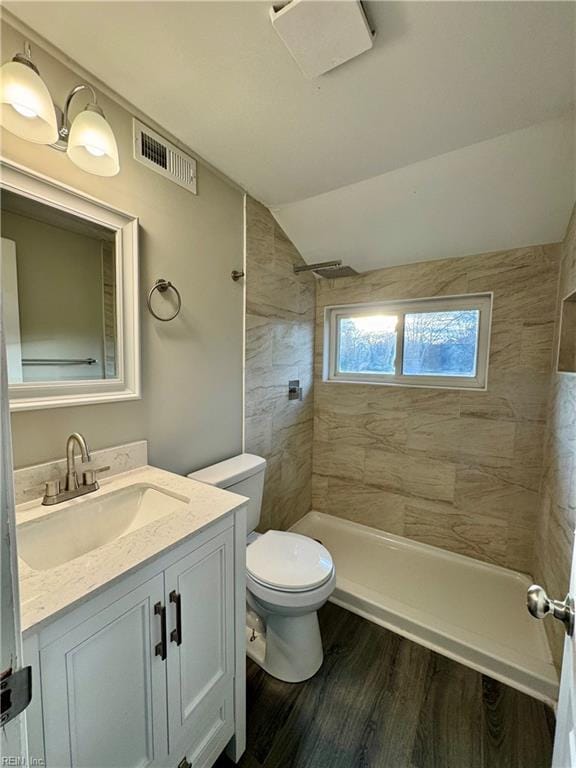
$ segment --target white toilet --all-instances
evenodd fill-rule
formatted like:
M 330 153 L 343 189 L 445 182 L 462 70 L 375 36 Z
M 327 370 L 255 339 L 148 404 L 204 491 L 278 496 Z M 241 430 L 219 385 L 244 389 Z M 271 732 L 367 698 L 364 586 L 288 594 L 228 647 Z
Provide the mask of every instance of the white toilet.
M 292 532 L 270 531 L 261 535 L 254 532 L 260 517 L 266 462 L 263 458 L 249 454 L 242 454 L 190 474 L 190 478 L 240 494 L 250 499 L 247 514 L 247 655 L 274 677 L 287 682 L 301 682 L 313 676 L 323 663 L 323 652 L 317 611 L 329 598 L 335 587 L 335 568 L 330 554 L 325 547 L 313 539 Z

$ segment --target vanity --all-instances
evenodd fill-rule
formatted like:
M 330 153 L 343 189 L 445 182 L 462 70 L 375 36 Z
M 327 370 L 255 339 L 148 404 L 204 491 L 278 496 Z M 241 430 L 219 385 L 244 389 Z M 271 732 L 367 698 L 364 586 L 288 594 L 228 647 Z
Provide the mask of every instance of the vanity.
M 25 663 L 32 666 L 33 696 L 26 718 L 30 757 L 51 768 L 94 766 L 209 768 L 228 744 L 229 756 L 238 760 L 245 746 L 245 498 L 147 465 L 146 443 L 95 452 L 90 465 L 111 464 L 110 476 L 100 476 L 98 490 L 46 507 L 38 497 L 17 505 L 21 614 Z M 15 472 L 17 498 L 30 497 L 63 473 L 64 461 Z

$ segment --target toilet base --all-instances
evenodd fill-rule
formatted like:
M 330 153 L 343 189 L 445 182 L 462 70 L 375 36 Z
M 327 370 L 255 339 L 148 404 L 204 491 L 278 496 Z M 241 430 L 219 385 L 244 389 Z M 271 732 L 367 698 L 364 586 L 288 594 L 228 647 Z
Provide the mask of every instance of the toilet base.
M 266 627 L 264 633 L 250 626 L 246 626 L 246 645 L 247 655 L 266 672 L 279 680 L 292 683 L 302 682 L 312 677 L 321 667 L 323 660 L 323 650 L 317 614 L 316 611 L 299 616 L 285 616 L 270 614 L 265 618 Z

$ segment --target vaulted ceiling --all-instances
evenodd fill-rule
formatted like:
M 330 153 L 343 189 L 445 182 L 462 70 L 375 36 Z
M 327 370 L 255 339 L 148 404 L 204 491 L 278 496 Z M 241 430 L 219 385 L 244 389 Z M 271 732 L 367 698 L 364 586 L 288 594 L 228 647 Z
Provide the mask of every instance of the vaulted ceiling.
M 574 199 L 574 96 L 575 4 L 562 2 L 367 2 L 365 8 L 377 32 L 374 49 L 320 78 L 306 80 L 269 23 L 269 2 L 4 2 L 8 9 L 275 211 L 275 215 L 307 259 L 340 258 L 362 270 L 391 264 L 561 240 Z

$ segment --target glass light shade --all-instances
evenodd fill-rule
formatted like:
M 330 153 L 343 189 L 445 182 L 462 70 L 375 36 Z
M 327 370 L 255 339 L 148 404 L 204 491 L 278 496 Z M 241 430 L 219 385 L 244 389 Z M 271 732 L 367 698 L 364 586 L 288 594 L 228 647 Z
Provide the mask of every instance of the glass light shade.
M 47 87 L 37 72 L 27 65 L 14 60 L 4 64 L 0 69 L 0 122 L 6 129 L 22 138 L 32 142 L 43 144 L 54 144 L 58 139 L 58 132 L 56 115 L 53 103 Z
M 68 140 L 68 156 L 78 167 L 90 173 L 103 176 L 113 176 L 119 172 L 119 158 L 117 144 L 112 129 L 102 114 L 92 104 L 87 109 L 79 113 L 72 123 Z

